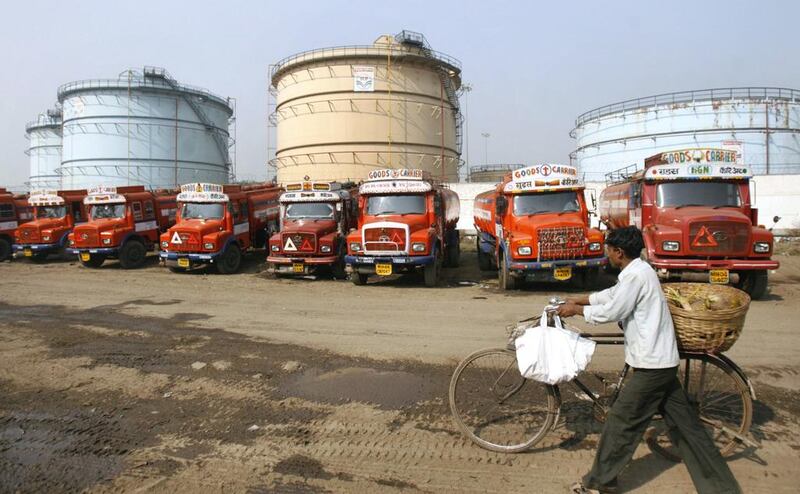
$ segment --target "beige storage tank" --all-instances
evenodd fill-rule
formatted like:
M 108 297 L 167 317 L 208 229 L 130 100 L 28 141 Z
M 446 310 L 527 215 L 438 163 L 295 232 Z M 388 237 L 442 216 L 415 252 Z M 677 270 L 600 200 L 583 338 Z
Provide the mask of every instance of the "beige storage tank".
M 492 164 L 473 167 L 470 168 L 469 178 L 469 182 L 478 183 L 498 183 L 502 182 L 505 176 L 513 170 L 524 167 L 524 164 Z
M 457 181 L 460 163 L 462 118 L 458 100 L 461 83 L 461 67 L 457 60 L 431 50 L 422 34 L 404 31 L 395 36 L 383 35 L 373 45 L 325 48 L 297 54 L 278 62 L 271 70 L 271 82 L 276 94 L 274 121 L 277 126 L 276 157 L 269 163 L 276 168 L 277 180 L 280 184 L 302 180 L 307 176 L 316 181 L 357 181 L 365 179 L 370 170 L 385 168 L 420 168 L 445 181 Z

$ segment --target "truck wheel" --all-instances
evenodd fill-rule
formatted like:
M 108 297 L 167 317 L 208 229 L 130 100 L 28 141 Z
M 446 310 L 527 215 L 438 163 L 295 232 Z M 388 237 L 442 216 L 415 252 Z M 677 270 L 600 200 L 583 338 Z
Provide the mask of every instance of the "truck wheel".
M 12 248 L 10 243 L 4 238 L 0 238 L 0 262 L 4 261 L 7 259 L 11 259 L 12 253 Z
M 368 278 L 368 274 L 356 272 L 352 272 L 350 276 L 351 281 L 356 285 L 362 286 L 361 285 L 366 285 Z
M 433 262 L 429 264 L 424 266 L 424 282 L 426 287 L 435 287 L 438 283 L 442 262 L 441 255 L 437 254 Z
M 479 237 L 476 242 L 478 261 L 479 269 L 483 271 L 489 271 L 494 269 L 491 258 L 490 254 L 484 253 L 481 249 L 481 242 Z
M 169 271 L 173 273 L 183 273 L 187 271 L 186 268 L 183 268 L 175 266 L 168 266 Z
M 509 291 L 516 289 L 517 281 L 512 275 L 511 277 L 510 271 L 505 261 L 504 255 L 499 258 L 499 276 L 498 274 L 500 290 Z
M 146 262 L 147 250 L 144 244 L 137 240 L 130 240 L 124 244 L 120 250 L 119 258 L 120 264 L 123 269 L 133 269 L 141 267 Z
M 89 268 L 99 268 L 103 264 L 105 260 L 105 256 L 96 255 L 92 255 L 88 261 L 80 261 L 83 266 Z
M 242 257 L 241 251 L 238 245 L 234 243 L 232 243 L 219 258 L 216 265 L 217 271 L 221 274 L 231 274 L 237 272 L 240 266 Z
M 334 279 L 346 279 L 347 275 L 345 268 L 345 264 L 343 259 L 338 259 L 331 267 L 331 274 Z
M 766 295 L 768 284 L 768 272 L 765 270 L 758 270 L 740 273 L 740 276 L 744 278 L 737 284 L 737 288 L 743 290 L 749 294 L 752 300 L 762 299 Z

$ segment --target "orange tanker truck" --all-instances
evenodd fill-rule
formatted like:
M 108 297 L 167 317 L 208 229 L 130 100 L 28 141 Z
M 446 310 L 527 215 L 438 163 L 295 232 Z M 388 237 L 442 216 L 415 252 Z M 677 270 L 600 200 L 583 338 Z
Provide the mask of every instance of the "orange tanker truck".
M 280 231 L 270 238 L 270 252 L 267 259 L 268 271 L 277 275 L 300 275 L 316 273 L 321 268 L 329 269 L 336 278 L 345 278 L 344 258 L 347 251 L 346 236 L 357 224 L 354 203 L 358 198 L 357 189 L 353 184 L 303 181 L 305 182 L 287 184 L 279 199 L 280 205 Z
M 646 246 L 644 255 L 662 279 L 680 279 L 725 284 L 731 283 L 747 292 L 755 299 L 763 297 L 767 291 L 768 271 L 779 268 L 779 261 L 772 260 L 773 234 L 763 226 L 758 225 L 757 210 L 752 205 L 749 184 L 751 173 L 748 166 L 740 163 L 735 150 L 698 148 L 669 151 L 645 159 L 643 168 L 634 165 L 623 168 L 607 175 L 608 186 L 601 194 L 599 204 L 601 220 L 610 230 L 632 224 L 642 229 Z
M 69 238 L 70 252 L 77 254 L 82 265 L 86 267 L 95 268 L 100 267 L 106 259 L 118 259 L 122 268 L 129 269 L 141 267 L 146 261 L 147 252 L 156 248 L 159 234 L 175 222 L 175 191 L 147 191 L 144 186 L 127 186 L 121 187 L 100 186 L 90 189 L 83 202 L 89 209 L 89 222 L 76 226 Z
M 587 286 L 595 282 L 600 270 L 607 262 L 603 249 L 603 234 L 598 229 L 590 228 L 589 213 L 584 196 L 584 186 L 579 178 L 575 167 L 556 164 L 543 164 L 518 169 L 507 175 L 504 180 L 493 189 L 478 195 L 474 203 L 474 219 L 477 232 L 477 247 L 479 267 L 484 270 L 498 269 L 500 289 L 513 290 L 521 281 L 564 281 L 576 277 Z
M 86 190 L 67 190 L 63 191 L 47 190 L 33 190 L 28 199 L 28 205 L 33 208 L 33 220 L 21 225 L 15 232 L 15 239 L 14 250 L 37 262 L 42 262 L 52 253 L 64 253 L 68 248 L 68 236 L 76 225 L 87 222 L 87 215 L 83 200 L 86 196 Z
M 11 259 L 13 255 L 14 234 L 18 227 L 32 219 L 32 215 L 25 196 L 13 194 L 4 188 L 0 188 L 0 262 Z
M 282 189 L 270 183 L 250 185 L 226 185 L 203 183 L 182 185 L 178 198 L 179 210 L 176 224 L 160 237 L 161 247 L 160 258 L 172 271 L 177 272 L 212 263 L 220 274 L 230 274 L 239 270 L 243 253 L 254 248 L 265 248 L 271 233 L 278 230 L 279 199 Z
M 347 236 L 348 254 L 345 258 L 346 270 L 355 284 L 364 285 L 370 275 L 387 276 L 391 274 L 423 270 L 425 285 L 431 287 L 437 284 L 442 266 L 457 267 L 460 255 L 459 235 L 456 229 L 460 208 L 458 196 L 451 190 L 434 180 L 420 169 L 387 169 L 369 171 L 368 178 L 359 188 L 357 229 Z

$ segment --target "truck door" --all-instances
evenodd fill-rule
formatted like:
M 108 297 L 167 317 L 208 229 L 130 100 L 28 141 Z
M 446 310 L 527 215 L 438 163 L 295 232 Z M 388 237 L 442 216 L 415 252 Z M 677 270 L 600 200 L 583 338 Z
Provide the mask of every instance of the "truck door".
M 642 182 L 633 182 L 629 189 L 628 205 L 629 219 L 629 225 L 633 225 L 640 229 L 642 228 Z

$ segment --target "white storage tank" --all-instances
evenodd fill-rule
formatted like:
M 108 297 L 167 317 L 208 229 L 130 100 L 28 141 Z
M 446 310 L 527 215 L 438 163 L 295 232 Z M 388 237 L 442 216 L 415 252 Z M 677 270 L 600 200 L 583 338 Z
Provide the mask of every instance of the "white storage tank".
M 61 189 L 61 178 L 58 171 L 61 165 L 62 153 L 62 115 L 61 108 L 57 106 L 55 108 L 39 114 L 36 120 L 28 123 L 26 127 L 26 134 L 29 144 L 26 153 L 29 157 L 29 188 L 34 189 Z
M 127 70 L 115 79 L 98 79 L 73 82 L 60 86 L 57 96 L 63 108 L 63 144 L 61 172 L 63 189 L 80 189 L 100 185 L 120 186 L 129 185 L 144 185 L 149 188 L 172 188 L 188 182 L 227 183 L 231 178 L 229 122 L 233 115 L 231 100 L 213 94 L 206 90 L 179 83 L 162 68 L 146 67 L 141 71 Z
M 749 165 L 755 174 L 781 174 L 800 173 L 800 91 L 794 89 L 761 87 L 745 87 L 679 92 L 639 98 L 605 106 L 587 112 L 578 117 L 571 135 L 576 139 L 576 149 L 571 156 L 571 162 L 579 167 L 587 181 L 602 181 L 606 173 L 634 163 L 641 164 L 644 158 L 672 149 L 701 148 L 731 148 L 741 152 L 741 160 Z

